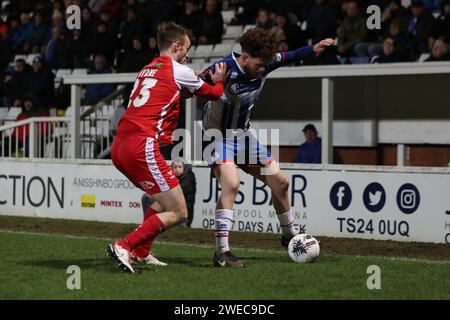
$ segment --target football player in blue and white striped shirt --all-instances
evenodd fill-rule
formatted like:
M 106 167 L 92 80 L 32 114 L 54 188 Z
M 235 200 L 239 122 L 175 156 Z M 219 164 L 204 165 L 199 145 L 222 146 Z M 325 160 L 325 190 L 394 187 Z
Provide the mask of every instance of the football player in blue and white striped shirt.
M 205 158 L 220 184 L 221 192 L 216 205 L 215 217 L 216 229 L 216 250 L 213 260 L 215 266 L 244 267 L 244 263 L 236 258 L 230 251 L 228 239 L 233 223 L 233 205 L 239 189 L 240 183 L 237 166 L 269 186 L 272 193 L 272 201 L 282 228 L 282 245 L 287 248 L 289 241 L 296 233 L 293 216 L 288 195 L 289 181 L 285 174 L 279 170 L 278 165 L 267 150 L 249 130 L 251 115 L 268 74 L 279 67 L 305 58 L 311 55 L 320 54 L 328 46 L 335 45 L 334 40 L 330 39 L 323 40 L 313 46 L 308 46 L 287 52 L 276 53 L 276 45 L 267 31 L 259 28 L 252 28 L 243 34 L 240 41 L 242 54 L 233 53 L 221 60 L 227 65 L 229 73 L 225 83 L 225 90 L 219 101 L 208 101 L 203 110 L 202 121 L 205 135 L 211 135 L 220 137 L 204 149 Z M 211 82 L 209 74 L 214 71 L 214 64 L 202 73 L 201 77 L 206 81 Z M 272 174 L 265 174 L 264 169 L 271 169 Z

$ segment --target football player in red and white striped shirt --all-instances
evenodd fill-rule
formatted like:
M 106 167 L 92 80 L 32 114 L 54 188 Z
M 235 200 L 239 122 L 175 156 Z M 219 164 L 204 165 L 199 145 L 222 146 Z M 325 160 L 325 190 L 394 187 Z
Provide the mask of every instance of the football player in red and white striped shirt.
M 116 260 L 123 271 L 134 272 L 130 262 L 132 255 L 142 257 L 147 254 L 155 237 L 161 232 L 184 221 L 187 217 L 187 210 L 183 193 L 176 177 L 160 152 L 160 142 L 170 144 L 172 132 L 176 128 L 179 116 L 181 90 L 186 90 L 192 94 L 202 96 L 212 100 L 218 100 L 223 93 L 223 82 L 226 77 L 226 67 L 223 63 L 216 66 L 216 72 L 213 74 L 215 85 L 211 86 L 198 77 L 193 70 L 184 65 L 188 57 L 188 51 L 191 45 L 190 40 L 184 28 L 172 22 L 168 22 L 161 25 L 158 29 L 158 44 L 161 54 L 138 73 L 126 112 L 119 122 L 118 130 L 112 148 L 112 160 L 114 165 L 137 186 L 153 197 L 162 208 L 163 212 L 157 213 L 151 208 L 146 212 L 143 224 L 123 239 L 107 247 L 108 254 Z

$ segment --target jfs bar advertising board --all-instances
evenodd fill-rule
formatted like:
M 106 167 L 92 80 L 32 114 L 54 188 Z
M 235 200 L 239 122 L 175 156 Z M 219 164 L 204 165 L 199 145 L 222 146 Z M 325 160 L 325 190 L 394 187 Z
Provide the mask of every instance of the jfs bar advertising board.
M 418 173 L 317 170 L 284 169 L 290 181 L 289 194 L 298 229 L 317 236 L 348 237 L 371 239 L 443 243 L 450 243 L 450 175 L 435 173 Z M 5 161 L 0 164 L 0 214 L 118 222 L 123 223 L 141 223 L 143 214 L 140 201 L 143 192 L 135 187 L 118 171 L 111 164 L 26 162 L 22 161 Z M 271 200 L 270 188 L 240 170 L 241 184 L 235 203 L 235 221 L 233 231 L 280 233 L 280 227 Z M 211 174 L 210 169 L 204 166 L 197 166 L 192 169 L 196 176 L 197 188 L 193 228 L 214 229 L 214 209 L 221 188 Z

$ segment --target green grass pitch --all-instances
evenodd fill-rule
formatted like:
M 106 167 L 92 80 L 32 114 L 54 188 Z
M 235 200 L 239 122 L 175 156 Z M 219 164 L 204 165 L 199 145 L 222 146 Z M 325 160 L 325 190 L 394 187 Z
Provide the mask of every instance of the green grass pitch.
M 236 254 L 247 262 L 247 268 L 238 270 L 213 268 L 211 262 L 213 247 L 187 244 L 164 242 L 154 244 L 160 260 L 170 263 L 168 267 L 138 266 L 136 275 L 121 273 L 112 259 L 106 256 L 105 247 L 111 240 L 92 237 L 77 237 L 54 234 L 0 231 L 0 299 L 186 299 L 190 300 L 205 299 L 389 299 L 450 299 L 450 261 L 440 261 L 385 257 L 355 256 L 323 253 L 314 264 L 293 264 L 285 252 L 273 250 L 235 249 Z M 69 275 L 65 272 L 71 264 L 81 267 L 81 290 L 69 290 L 66 285 Z M 378 265 L 381 270 L 381 289 L 369 290 L 365 284 L 369 276 L 366 272 L 369 265 Z

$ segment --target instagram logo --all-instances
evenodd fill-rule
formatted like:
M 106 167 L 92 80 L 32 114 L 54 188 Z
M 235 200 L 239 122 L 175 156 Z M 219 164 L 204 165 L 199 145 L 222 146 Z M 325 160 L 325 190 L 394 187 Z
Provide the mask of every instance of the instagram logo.
M 403 213 L 407 214 L 411 214 L 416 211 L 419 206 L 420 202 L 420 195 L 418 189 L 413 185 L 408 183 L 403 185 L 399 188 L 397 194 L 397 204 L 399 208 Z
M 415 207 L 416 199 L 416 195 L 414 191 L 412 190 L 402 190 L 401 195 L 400 193 L 401 206 L 406 209 L 410 209 Z

